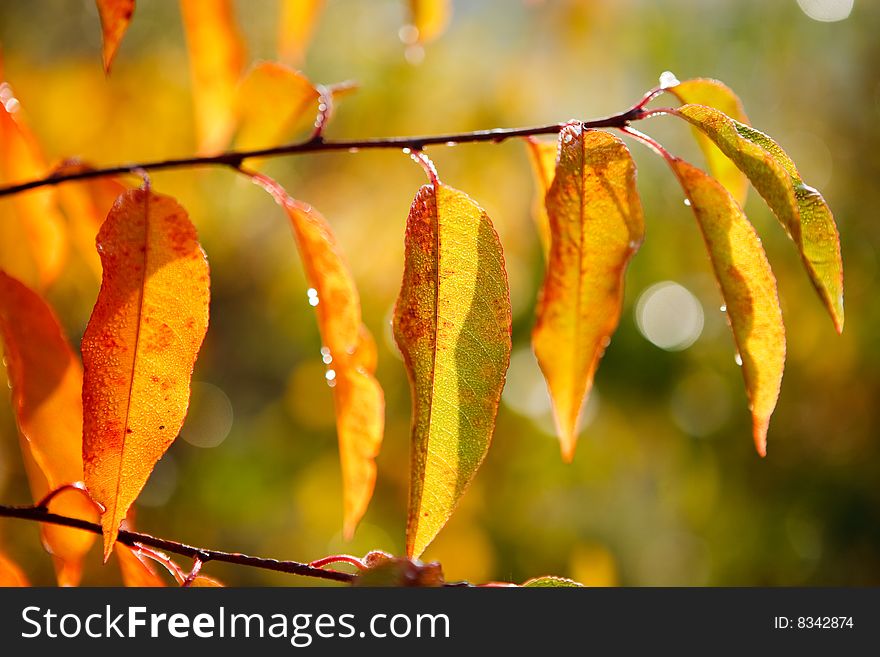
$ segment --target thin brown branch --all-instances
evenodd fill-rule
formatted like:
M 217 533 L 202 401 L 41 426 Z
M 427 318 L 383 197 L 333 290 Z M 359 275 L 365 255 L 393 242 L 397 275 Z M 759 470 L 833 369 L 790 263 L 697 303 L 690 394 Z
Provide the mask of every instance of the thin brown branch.
M 319 568 L 308 564 L 294 561 L 283 561 L 272 559 L 197 547 L 171 540 L 165 539 L 134 531 L 120 530 L 117 541 L 136 549 L 138 544 L 187 557 L 202 563 L 216 561 L 274 571 L 347 583 L 351 582 L 356 578 L 353 574 Z M 63 516 L 49 512 L 46 508 L 35 506 L 10 506 L 0 505 L 0 516 L 48 523 L 80 529 L 101 535 L 102 529 L 100 525 L 85 520 Z
M 325 140 L 319 133 L 305 141 L 279 146 L 253 150 L 231 151 L 215 155 L 172 159 L 117 165 L 52 175 L 39 179 L 0 187 L 0 197 L 14 194 L 41 187 L 52 186 L 65 182 L 132 173 L 138 171 L 152 171 L 209 166 L 221 166 L 238 169 L 246 159 L 337 151 L 357 152 L 363 150 L 388 149 L 409 149 L 414 152 L 435 145 L 453 145 L 484 142 L 499 143 L 511 138 L 556 134 L 567 124 L 563 122 L 533 127 L 496 129 L 426 136 L 409 136 L 389 137 L 358 140 Z M 586 128 L 625 128 L 630 122 L 645 118 L 648 112 L 642 108 L 647 101 L 643 99 L 640 103 L 623 112 L 610 116 L 582 122 Z

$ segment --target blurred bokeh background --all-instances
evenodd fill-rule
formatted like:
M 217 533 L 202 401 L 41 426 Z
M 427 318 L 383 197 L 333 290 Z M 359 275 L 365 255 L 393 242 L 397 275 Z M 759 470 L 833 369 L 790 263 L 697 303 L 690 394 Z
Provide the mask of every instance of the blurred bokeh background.
M 792 245 L 754 191 L 746 203 L 778 278 L 788 334 L 787 369 L 764 461 L 754 453 L 743 385 L 715 283 L 692 216 L 663 161 L 633 143 L 649 232 L 627 275 L 627 296 L 621 324 L 601 364 L 573 465 L 561 463 L 546 392 L 528 342 L 543 262 L 531 214 L 534 189 L 525 149 L 517 141 L 429 149 L 444 181 L 472 195 L 492 216 L 504 245 L 512 293 L 514 351 L 492 448 L 458 511 L 424 557 L 442 561 L 448 579 L 520 581 L 541 574 L 560 574 L 594 585 L 880 585 L 880 305 L 878 301 L 880 134 L 880 4 L 869 0 L 633 0 L 457 1 L 447 31 L 423 47 L 408 46 L 406 3 L 395 0 L 328 0 L 302 68 L 314 82 L 359 81 L 360 89 L 342 100 L 326 136 L 357 138 L 521 126 L 611 114 L 629 106 L 668 69 L 680 77 L 718 77 L 738 92 L 754 125 L 776 138 L 834 209 L 842 237 L 846 284 L 846 330 L 838 337 L 810 285 Z M 402 277 L 403 222 L 424 173 L 403 154 L 391 151 L 311 155 L 276 159 L 264 165 L 293 195 L 318 207 L 335 228 L 360 289 L 366 323 L 380 343 L 378 376 L 387 396 L 387 426 L 375 496 L 352 543 L 342 541 L 340 479 L 330 390 L 324 383 L 318 331 L 288 221 L 265 193 L 226 170 L 190 170 L 153 174 L 155 189 L 179 198 L 197 226 L 212 267 L 211 325 L 194 377 L 192 410 L 182 435 L 156 468 L 136 507 L 140 530 L 194 544 L 279 558 L 311 560 L 333 552 L 404 551 L 410 404 L 405 371 L 390 336 L 390 314 Z M 141 1 L 109 77 L 101 69 L 99 20 L 91 0 L 0 2 L 0 31 L 5 73 L 51 163 L 75 155 L 96 165 L 190 155 L 196 150 L 186 48 L 177 3 Z M 82 335 L 100 282 L 73 250 L 63 276 L 47 291 L 75 345 Z M 0 542 L 39 585 L 55 582 L 35 524 L 0 519 Z M 0 501 L 30 503 L 7 394 L 0 401 Z M 277 2 L 236 2 L 250 61 L 276 58 Z M 685 124 L 659 117 L 640 125 L 675 153 L 703 163 Z M 314 581 L 211 563 L 205 571 L 232 585 L 300 585 Z M 116 568 L 102 566 L 97 545 L 87 561 L 86 584 L 118 584 Z

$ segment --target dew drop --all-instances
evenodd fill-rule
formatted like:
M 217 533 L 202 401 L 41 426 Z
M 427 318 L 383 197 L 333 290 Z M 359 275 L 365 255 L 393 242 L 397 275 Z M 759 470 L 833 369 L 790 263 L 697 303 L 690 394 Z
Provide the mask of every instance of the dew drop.
M 659 80 L 659 84 L 661 88 L 665 89 L 676 86 L 681 83 L 673 72 L 669 71 L 665 71 L 660 74 Z
M 720 305 L 720 311 L 723 312 L 727 312 L 727 307 L 726 305 L 722 305 L 721 307 Z
M 355 147 L 351 147 L 353 148 L 349 148 L 348 151 L 349 153 L 354 154 L 359 152 L 359 148 Z
M 333 361 L 332 355 L 328 347 L 321 347 L 322 360 L 324 364 L 329 364 Z
M 309 305 L 313 307 L 317 306 L 319 303 L 318 291 L 314 288 L 309 288 L 307 291 L 308 301 Z
M 4 105 L 6 111 L 12 114 L 17 112 L 20 108 L 20 104 L 17 98 L 13 97 L 6 101 Z
M 330 384 L 335 385 L 336 376 L 336 372 L 332 369 L 328 369 L 325 374 L 325 378 L 329 385 Z
M 686 198 L 684 200 L 684 205 L 688 207 L 692 207 L 690 206 L 692 205 L 690 199 Z
M 569 143 L 572 141 L 573 137 L 570 132 L 565 132 L 563 135 L 563 140 L 565 143 Z
M 451 147 L 456 146 L 458 142 L 454 141 L 447 141 L 446 144 L 446 146 Z
M 402 149 L 403 154 L 408 155 L 409 155 L 413 152 L 412 151 L 410 148 L 406 147 Z
M 742 357 L 738 352 L 735 356 L 735 362 L 738 366 L 742 367 L 743 363 Z

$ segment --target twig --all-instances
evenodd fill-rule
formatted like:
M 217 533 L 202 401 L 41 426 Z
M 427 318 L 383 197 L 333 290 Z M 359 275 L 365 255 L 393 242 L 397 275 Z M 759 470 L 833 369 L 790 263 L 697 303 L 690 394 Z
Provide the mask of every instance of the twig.
M 216 561 L 280 572 L 347 583 L 351 582 L 356 578 L 353 574 L 319 568 L 304 563 L 293 561 L 284 561 L 196 547 L 134 531 L 120 530 L 117 541 L 136 549 L 139 544 L 191 558 L 201 562 Z M 0 505 L 0 516 L 48 523 L 80 529 L 101 535 L 102 529 L 100 525 L 85 520 L 63 516 L 49 512 L 46 508 L 35 506 L 10 506 Z
M 354 152 L 373 149 L 407 149 L 416 152 L 433 145 L 452 145 L 483 142 L 499 143 L 511 138 L 558 134 L 569 122 L 564 122 L 532 127 L 495 129 L 427 136 L 403 136 L 356 140 L 325 140 L 322 136 L 323 125 L 316 126 L 316 134 L 308 140 L 291 144 L 261 149 L 225 152 L 215 155 L 161 160 L 111 166 L 51 175 L 36 180 L 0 187 L 0 197 L 7 196 L 37 188 L 56 185 L 63 182 L 126 174 L 138 171 L 151 171 L 208 166 L 223 166 L 238 170 L 245 159 L 336 151 L 347 151 Z M 647 95 L 639 103 L 623 112 L 610 116 L 582 122 L 585 128 L 626 128 L 630 122 L 644 119 L 651 113 L 644 109 L 644 104 L 654 96 Z

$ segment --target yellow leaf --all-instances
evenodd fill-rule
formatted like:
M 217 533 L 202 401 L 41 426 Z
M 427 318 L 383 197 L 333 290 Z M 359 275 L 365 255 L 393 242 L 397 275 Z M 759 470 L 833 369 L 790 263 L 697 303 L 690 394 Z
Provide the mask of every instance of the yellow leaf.
M 713 141 L 730 160 L 744 172 L 777 217 L 796 246 L 813 285 L 830 314 L 838 332 L 842 331 L 844 320 L 843 295 L 843 271 L 839 237 L 833 215 L 821 194 L 802 180 L 794 164 L 784 151 L 767 135 L 747 125 L 738 122 L 714 109 L 699 105 L 686 105 L 673 112 L 691 123 Z
M 417 30 L 416 39 L 418 43 L 425 44 L 438 38 L 446 29 L 451 19 L 452 9 L 450 0 L 408 0 L 411 25 Z
M 34 292 L 0 270 L 0 331 L 5 349 L 5 360 L 12 392 L 13 407 L 18 425 L 22 452 L 34 501 L 39 502 L 51 491 L 83 479 L 82 444 L 82 369 L 50 307 Z M 46 524 L 41 527 L 45 546 L 53 554 L 60 585 L 77 585 L 80 579 L 82 559 L 92 544 L 95 536 L 82 530 Z M 98 513 L 81 491 L 69 490 L 56 495 L 48 505 L 51 512 L 95 522 Z
M 100 230 L 97 241 L 104 271 L 101 289 L 82 341 L 84 373 L 83 402 L 85 413 L 83 448 L 86 484 L 92 497 L 105 508 L 102 518 L 105 561 L 109 558 L 120 524 L 154 467 L 179 432 L 187 411 L 193 366 L 208 325 L 209 275 L 207 261 L 184 209 L 171 198 L 145 190 L 129 190 L 114 206 Z
M 113 59 L 132 18 L 135 7 L 135 0 L 96 0 L 97 7 L 102 27 L 103 47 L 103 61 L 105 73 L 109 73 Z
M 410 381 L 413 410 L 411 449 L 411 479 L 406 545 L 407 555 L 418 558 L 446 523 L 486 455 L 490 443 L 511 350 L 511 314 L 508 285 L 501 245 L 488 215 L 466 194 L 437 182 L 419 189 L 407 218 L 404 277 L 394 312 L 394 335 L 405 361 Z
M 251 174 L 254 181 L 272 195 L 289 217 L 310 287 L 308 294 L 309 303 L 315 308 L 323 346 L 321 352 L 326 368 L 325 378 L 333 391 L 343 482 L 344 534 L 349 540 L 366 510 L 373 492 L 376 476 L 375 458 L 381 445 L 384 428 L 384 395 L 374 375 L 377 355 L 374 339 L 362 323 L 360 303 L 355 284 L 328 223 L 314 208 L 293 199 L 273 180 L 260 174 Z
M 723 83 L 717 80 L 705 78 L 689 79 L 665 90 L 673 94 L 683 103 L 692 103 L 712 107 L 744 124 L 750 123 L 738 96 Z M 694 132 L 698 143 L 706 158 L 709 169 L 713 176 L 722 183 L 740 205 L 744 205 L 748 189 L 748 182 L 746 177 L 730 159 L 722 153 L 716 145 L 695 127 Z
M 238 90 L 237 101 L 237 114 L 238 126 L 235 141 L 236 148 L 244 150 L 276 146 L 296 128 L 302 128 L 306 121 L 311 125 L 316 117 L 319 93 L 313 84 L 301 73 L 281 64 L 270 62 L 262 62 L 253 67 L 244 78 Z
M 537 194 L 532 213 L 536 224 L 546 263 L 549 259 L 551 239 L 550 222 L 546 211 L 545 197 L 550 188 L 554 178 L 558 151 L 557 141 L 543 142 L 529 137 L 526 142 L 536 185 Z
M 235 125 L 236 90 L 244 61 L 244 43 L 236 25 L 231 0 L 180 0 L 183 20 L 189 55 L 194 97 L 198 151 L 203 154 L 218 152 L 227 146 Z
M 30 583 L 19 566 L 12 561 L 2 553 L 0 553 L 0 587 L 29 587 Z
M 300 66 L 304 63 L 306 51 L 325 3 L 325 0 L 281 0 L 281 9 L 278 26 L 278 53 L 281 60 L 296 66 Z
M 2 199 L 3 216 L 0 237 L 0 267 L 31 286 L 44 289 L 56 279 L 62 268 L 66 254 L 66 243 L 62 217 L 56 205 L 55 189 L 41 188 L 17 194 L 10 199 Z M 3 81 L 0 85 L 0 183 L 23 182 L 44 177 L 49 171 L 39 145 L 21 116 L 20 106 L 9 85 Z
M 569 463 L 574 457 L 580 411 L 589 393 L 598 364 L 618 324 L 622 306 L 625 267 L 644 239 L 642 208 L 636 188 L 636 167 L 624 143 L 605 131 L 585 130 L 578 123 L 564 128 L 559 137 L 559 160 L 554 179 L 546 198 L 552 241 L 532 338 L 534 350 L 550 391 L 563 457 Z
M 197 588 L 202 587 L 208 588 L 221 587 L 225 587 L 225 585 L 217 579 L 215 578 L 203 575 L 199 575 L 195 577 L 189 587 Z
M 727 315 L 737 347 L 753 421 L 753 437 L 758 454 L 765 456 L 769 421 L 776 404 L 783 374 L 785 355 L 785 334 L 775 279 L 758 236 L 735 200 L 719 183 L 697 168 L 682 160 L 673 158 L 670 163 L 689 199 L 702 233 L 726 306 Z

